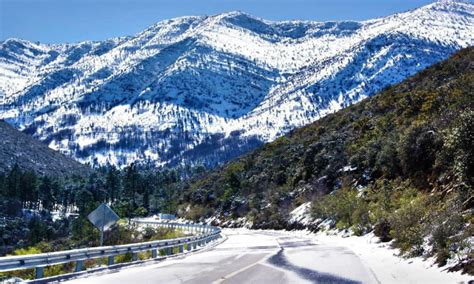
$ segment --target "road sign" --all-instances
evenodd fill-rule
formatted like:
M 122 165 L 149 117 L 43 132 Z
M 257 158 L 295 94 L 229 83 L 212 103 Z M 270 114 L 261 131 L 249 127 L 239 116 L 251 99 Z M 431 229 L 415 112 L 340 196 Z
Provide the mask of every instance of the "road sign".
M 169 214 L 159 213 L 158 216 L 160 219 L 169 220 L 177 219 L 175 218 L 177 217 L 173 214 Z
M 109 229 L 120 219 L 118 215 L 107 205 L 103 203 L 97 208 L 88 215 L 88 218 L 91 223 L 98 228 L 101 234 L 100 237 L 100 244 L 102 247 L 103 243 L 103 237 L 104 231 L 105 231 Z

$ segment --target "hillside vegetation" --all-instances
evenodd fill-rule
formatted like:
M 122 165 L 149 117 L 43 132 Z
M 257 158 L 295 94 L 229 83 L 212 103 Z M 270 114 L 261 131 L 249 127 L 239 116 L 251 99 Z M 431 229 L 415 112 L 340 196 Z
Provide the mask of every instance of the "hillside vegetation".
M 319 120 L 225 165 L 199 179 L 192 180 L 184 186 L 180 214 L 195 219 L 217 216 L 220 222 L 240 219 L 256 228 L 292 228 L 300 225 L 288 223 L 290 211 L 307 201 L 312 201 L 313 229 L 317 230 L 322 222 L 338 229 L 349 229 L 357 235 L 372 231 L 384 241 L 394 240 L 394 246 L 400 248 L 403 254 L 435 256 L 439 264 L 444 265 L 451 259 L 456 259 L 459 266 L 473 274 L 472 234 L 473 236 L 474 133 L 474 48 L 466 48 L 442 63 L 433 66 L 369 99 Z

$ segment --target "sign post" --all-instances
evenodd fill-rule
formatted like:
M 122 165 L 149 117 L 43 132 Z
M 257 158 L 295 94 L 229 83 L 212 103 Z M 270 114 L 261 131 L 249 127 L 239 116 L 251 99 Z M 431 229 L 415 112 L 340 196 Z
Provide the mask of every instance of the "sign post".
M 109 206 L 103 203 L 89 214 L 88 217 L 89 221 L 96 227 L 100 230 L 100 246 L 103 246 L 104 238 L 104 232 L 112 227 L 120 218 Z

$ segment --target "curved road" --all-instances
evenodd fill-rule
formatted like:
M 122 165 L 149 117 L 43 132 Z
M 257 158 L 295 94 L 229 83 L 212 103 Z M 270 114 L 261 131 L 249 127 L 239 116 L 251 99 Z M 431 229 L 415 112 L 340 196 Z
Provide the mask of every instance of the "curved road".
M 307 239 L 290 236 L 283 232 L 265 231 L 232 230 L 227 229 L 222 232 L 228 237 L 226 241 L 210 249 L 183 257 L 163 261 L 159 263 L 127 268 L 107 273 L 107 274 L 72 280 L 71 283 L 168 283 L 264 283 L 379 283 L 367 267 L 363 265 L 358 257 L 348 249 L 317 244 Z

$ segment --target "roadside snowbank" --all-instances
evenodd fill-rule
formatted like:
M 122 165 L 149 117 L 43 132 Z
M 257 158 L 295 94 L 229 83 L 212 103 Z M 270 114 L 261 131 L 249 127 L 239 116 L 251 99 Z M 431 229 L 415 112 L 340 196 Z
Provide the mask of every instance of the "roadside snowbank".
M 342 233 L 336 233 L 332 231 L 325 232 L 313 233 L 306 231 L 293 231 L 288 234 L 300 237 L 306 237 L 311 239 L 317 244 L 319 243 L 327 245 L 344 247 L 351 249 L 371 271 L 380 283 L 467 283 L 471 280 L 474 280 L 474 277 L 456 272 L 448 272 L 446 267 L 439 268 L 433 261 L 433 259 L 413 258 L 406 259 L 398 256 L 399 251 L 390 247 L 389 243 L 380 243 L 377 237 L 372 234 L 368 234 L 360 237 L 354 236 L 347 236 Z
M 377 237 L 370 233 L 360 237 L 349 235 L 345 233 L 332 230 L 327 230 L 316 233 L 313 233 L 306 230 L 296 230 L 288 233 L 294 236 L 310 238 L 316 243 L 347 248 L 354 252 L 371 271 L 380 283 L 466 283 L 474 278 L 468 275 L 463 275 L 459 272 L 447 272 L 448 267 L 439 267 L 434 263 L 434 259 L 424 259 L 420 257 L 414 258 L 404 258 L 399 256 L 399 250 L 391 248 L 389 243 L 381 243 Z M 289 222 L 297 222 L 307 225 L 313 224 L 319 221 L 313 219 L 310 214 L 310 203 L 304 203 L 290 213 L 291 218 Z M 321 222 L 320 227 L 329 227 Z

